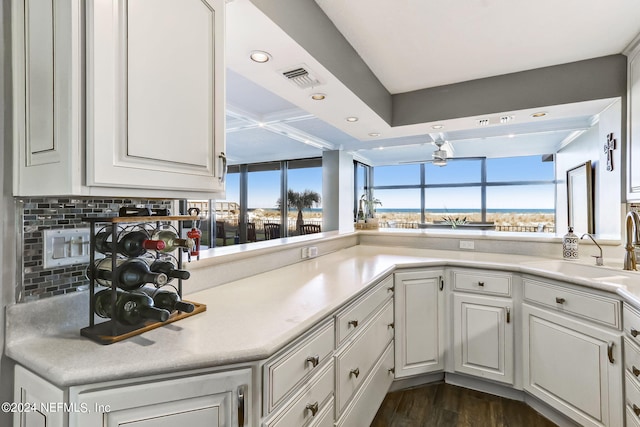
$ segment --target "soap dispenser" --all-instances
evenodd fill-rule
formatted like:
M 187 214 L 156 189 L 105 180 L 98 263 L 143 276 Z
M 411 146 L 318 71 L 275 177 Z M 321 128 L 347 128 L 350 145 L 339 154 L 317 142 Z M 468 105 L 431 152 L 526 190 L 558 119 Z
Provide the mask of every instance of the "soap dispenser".
M 569 260 L 578 260 L 578 240 L 579 240 L 577 235 L 573 233 L 573 227 L 568 227 L 568 233 L 563 236 L 563 258 Z

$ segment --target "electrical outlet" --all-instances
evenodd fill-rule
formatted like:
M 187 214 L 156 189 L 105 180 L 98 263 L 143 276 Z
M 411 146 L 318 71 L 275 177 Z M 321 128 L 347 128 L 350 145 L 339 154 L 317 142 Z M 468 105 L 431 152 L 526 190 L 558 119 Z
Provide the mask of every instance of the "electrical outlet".
M 309 248 L 307 247 L 303 247 L 301 250 L 301 258 L 304 259 L 309 258 Z
M 318 248 L 314 246 L 312 246 L 308 248 L 308 256 L 309 258 L 313 258 L 318 256 Z
M 73 229 L 52 229 L 44 230 L 43 265 L 44 268 L 48 268 L 89 262 L 89 242 L 90 228 L 75 228 Z
M 460 241 L 459 246 L 460 249 L 468 249 L 473 250 L 474 248 L 474 241 Z

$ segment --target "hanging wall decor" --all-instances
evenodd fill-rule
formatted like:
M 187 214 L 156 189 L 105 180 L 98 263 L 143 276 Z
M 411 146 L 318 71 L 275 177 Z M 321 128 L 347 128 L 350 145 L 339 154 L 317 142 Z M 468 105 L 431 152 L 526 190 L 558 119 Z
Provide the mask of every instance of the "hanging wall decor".
M 613 136 L 613 133 L 609 133 L 607 136 L 607 140 L 605 145 L 604 146 L 604 152 L 606 153 L 607 159 L 607 170 L 609 171 L 613 171 L 613 151 L 616 147 L 616 141 Z

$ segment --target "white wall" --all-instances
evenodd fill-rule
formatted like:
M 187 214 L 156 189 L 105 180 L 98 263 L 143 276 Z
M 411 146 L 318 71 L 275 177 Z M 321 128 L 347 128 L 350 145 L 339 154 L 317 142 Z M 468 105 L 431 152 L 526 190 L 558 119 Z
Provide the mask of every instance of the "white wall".
M 350 232 L 354 230 L 354 215 L 353 211 L 354 189 L 354 171 L 353 156 L 347 152 L 341 151 L 325 151 L 323 154 L 323 194 L 322 198 L 323 206 L 323 231 L 330 231 L 337 230 L 341 232 Z
M 567 216 L 567 192 L 566 171 L 571 169 L 589 160 L 592 162 L 594 177 L 594 203 L 595 233 L 598 238 L 605 239 L 620 239 L 622 235 L 621 228 L 621 218 L 624 208 L 621 195 L 622 177 L 621 173 L 624 169 L 621 163 L 623 147 L 621 139 L 621 124 L 622 104 L 619 100 L 601 114 L 598 123 L 557 153 L 556 160 L 556 176 L 557 180 L 556 209 L 557 214 L 556 221 L 558 234 L 562 235 L 566 233 L 568 221 Z M 606 155 L 604 151 L 604 147 L 608 133 L 613 133 L 617 142 L 613 162 L 614 167 L 613 171 L 607 171 Z

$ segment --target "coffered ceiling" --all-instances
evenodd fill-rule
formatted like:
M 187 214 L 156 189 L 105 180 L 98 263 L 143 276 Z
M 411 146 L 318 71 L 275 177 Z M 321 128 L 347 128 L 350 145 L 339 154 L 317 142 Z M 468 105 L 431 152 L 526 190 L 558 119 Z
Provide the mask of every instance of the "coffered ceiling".
M 544 154 L 554 152 L 596 121 L 599 113 L 616 100 L 612 98 L 514 111 L 488 112 L 484 115 L 393 127 L 286 32 L 255 6 L 256 0 L 233 0 L 227 4 L 227 149 L 231 164 L 319 156 L 324 149 L 353 151 L 355 157 L 370 164 L 388 164 L 430 157 L 435 139 L 446 139 L 452 156 L 500 156 L 522 154 Z M 590 4 L 588 8 L 579 0 L 529 2 L 500 0 L 473 0 L 465 3 L 409 0 L 390 2 L 381 0 L 316 0 L 318 12 L 327 16 L 390 94 L 620 53 L 630 44 L 640 31 L 640 3 L 636 0 L 615 0 Z M 312 87 L 301 88 L 284 78 L 282 73 L 303 66 L 319 82 Z M 271 54 L 271 61 L 261 64 L 251 61 L 248 55 L 256 49 Z M 314 102 L 311 93 L 324 93 L 327 99 Z M 534 119 L 532 114 L 541 110 L 548 114 Z M 358 117 L 358 122 L 346 122 L 346 116 Z M 435 131 L 436 124 L 444 127 Z

